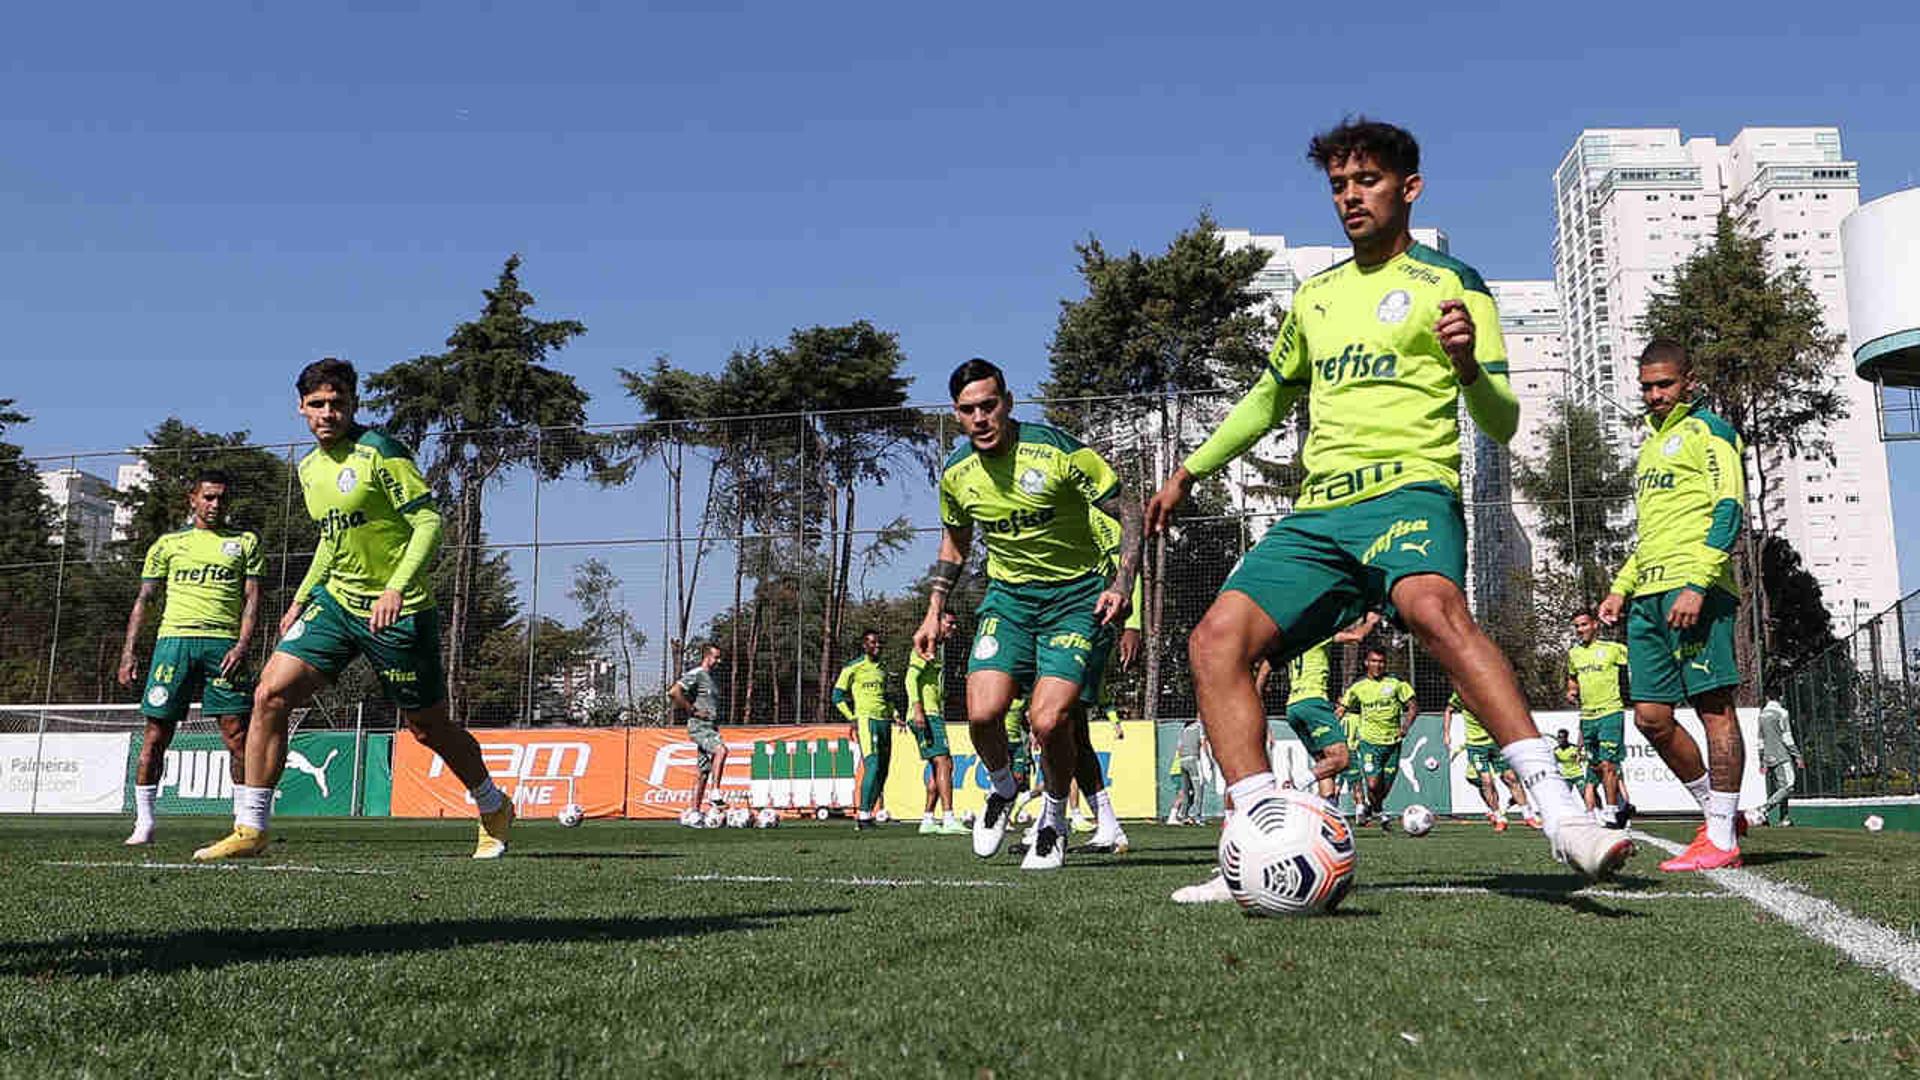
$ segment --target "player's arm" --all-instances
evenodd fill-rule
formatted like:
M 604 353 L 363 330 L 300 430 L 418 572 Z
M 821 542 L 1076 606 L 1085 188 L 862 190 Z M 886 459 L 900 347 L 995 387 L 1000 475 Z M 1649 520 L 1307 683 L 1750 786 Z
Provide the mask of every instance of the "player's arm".
M 1695 569 L 1684 584 L 1691 590 L 1702 593 L 1723 574 L 1731 558 L 1732 550 L 1742 528 L 1745 496 L 1744 467 L 1740 449 L 1732 440 L 1710 429 L 1703 440 L 1704 470 L 1712 503 L 1710 527 L 1694 559 Z
M 677 681 L 668 688 L 668 695 L 673 705 L 678 709 L 690 715 L 698 715 L 694 702 L 689 698 L 683 681 Z
M 927 729 L 927 719 L 923 703 L 922 688 L 925 678 L 927 661 L 916 653 L 909 653 L 907 669 L 903 684 L 908 705 L 907 716 L 909 726 L 917 732 Z
M 1451 755 L 1451 734 L 1455 715 L 1455 711 L 1451 697 L 1443 708 L 1443 717 L 1442 736 L 1443 748 Z
M 118 671 L 118 681 L 123 687 L 133 685 L 136 660 L 135 653 L 136 640 L 145 620 L 146 607 L 157 594 L 162 580 L 144 575 L 127 622 Z M 148 557 L 148 567 L 152 568 L 154 555 L 150 553 Z
M 1572 664 L 1572 659 L 1570 654 L 1568 668 L 1565 681 L 1565 693 L 1566 701 L 1572 705 L 1579 705 L 1579 685 Z
M 252 640 L 257 629 L 258 614 L 262 592 L 260 576 L 250 574 L 243 582 L 243 605 L 238 639 L 222 658 L 221 667 L 221 676 L 230 678 L 244 663 Z
M 322 536 L 319 541 L 308 570 L 296 589 L 279 623 L 278 632 L 282 638 L 298 619 L 314 589 L 326 581 L 336 554 L 336 546 L 328 537 Z
M 1626 598 L 1632 595 L 1638 578 L 1637 559 L 1637 550 L 1630 552 L 1612 581 L 1608 596 L 1601 602 L 1597 614 L 1603 624 L 1613 625 L 1618 622 L 1623 612 Z
M 369 613 L 369 626 L 377 633 L 398 619 L 404 603 L 404 593 L 424 571 L 440 544 L 443 528 L 442 518 L 433 502 L 431 491 L 414 462 L 407 457 L 382 457 L 377 461 L 376 474 L 390 501 L 409 527 L 408 540 L 402 555 Z
M 852 674 L 855 666 L 850 664 L 842 668 L 832 693 L 832 701 L 837 711 L 851 724 L 857 724 L 857 716 L 853 706 L 854 702 L 852 691 Z
M 1509 442 L 1518 428 L 1520 406 L 1507 377 L 1507 359 L 1495 304 L 1489 293 L 1468 285 L 1459 298 L 1442 301 L 1435 333 L 1453 366 L 1472 420 L 1482 432 L 1502 444 Z
M 1403 703 L 1403 717 L 1399 730 L 1401 738 L 1405 737 L 1418 715 L 1418 704 L 1411 686 L 1403 682 L 1401 686 L 1401 699 Z
M 927 611 L 913 637 L 913 653 L 930 660 L 937 645 L 939 622 L 951 592 L 958 584 L 972 540 L 972 521 L 943 485 L 940 498 L 944 528 L 939 549 L 930 577 L 930 587 Z

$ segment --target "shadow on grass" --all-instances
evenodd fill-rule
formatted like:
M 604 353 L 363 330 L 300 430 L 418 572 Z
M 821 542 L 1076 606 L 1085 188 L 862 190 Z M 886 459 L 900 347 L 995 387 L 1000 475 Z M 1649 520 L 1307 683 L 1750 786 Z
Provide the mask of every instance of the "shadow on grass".
M 1829 856 L 1827 852 L 1800 850 L 1786 851 L 1748 851 L 1742 853 L 1742 860 L 1745 866 L 1750 867 L 1809 860 L 1823 859 Z
M 481 945 L 568 943 L 631 943 L 777 928 L 785 920 L 846 914 L 850 908 L 810 908 L 695 917 L 505 918 L 285 928 L 276 930 L 200 929 L 164 933 L 83 935 L 41 943 L 0 943 L 0 975 L 40 978 L 157 974 L 304 959 L 403 955 Z
M 514 852 L 510 857 L 512 861 L 535 860 L 556 860 L 581 861 L 678 859 L 686 857 L 683 853 L 654 851 L 586 851 Z
M 1110 869 L 1119 870 L 1131 867 L 1160 867 L 1169 866 L 1190 867 L 1211 866 L 1218 859 L 1210 853 L 1203 857 L 1166 857 L 1138 856 L 1132 854 L 1113 856 L 1091 854 L 1075 855 L 1070 848 L 1067 863 L 1068 869 Z
M 1594 897 L 1575 895 L 1583 889 L 1600 888 L 1625 892 L 1662 885 L 1662 880 L 1638 876 L 1623 876 L 1596 886 L 1566 874 L 1489 874 L 1438 881 L 1426 879 L 1361 883 L 1355 890 L 1363 895 L 1368 891 L 1398 892 L 1435 899 L 1446 899 L 1449 888 L 1470 893 L 1482 890 L 1491 894 L 1567 907 L 1578 912 L 1606 918 L 1643 918 L 1645 913 L 1608 906 Z

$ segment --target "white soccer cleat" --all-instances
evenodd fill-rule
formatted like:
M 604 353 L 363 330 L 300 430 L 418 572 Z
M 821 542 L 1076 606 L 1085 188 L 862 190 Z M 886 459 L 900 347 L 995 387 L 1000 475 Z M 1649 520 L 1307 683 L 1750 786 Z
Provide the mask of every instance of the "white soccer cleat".
M 1633 841 L 1620 832 L 1582 821 L 1564 822 L 1552 839 L 1553 854 L 1560 861 L 1574 868 L 1591 881 L 1602 881 L 1612 876 L 1636 851 Z
M 1122 828 L 1116 828 L 1111 835 L 1104 835 L 1097 831 L 1087 844 L 1083 845 L 1083 850 L 1094 853 L 1105 854 L 1125 854 L 1129 849 L 1128 837 Z
M 1233 898 L 1223 874 L 1217 870 L 1203 883 L 1183 887 L 1174 891 L 1171 895 L 1173 902 L 1184 905 L 1233 902 Z
M 124 842 L 124 846 L 143 846 L 150 845 L 154 842 L 155 827 L 151 822 L 143 825 L 136 825 L 130 834 Z
M 1039 829 L 1021 864 L 1021 870 L 1057 870 L 1063 867 L 1066 850 L 1065 837 L 1049 824 Z
M 979 858 L 991 858 L 997 854 L 1003 845 L 1010 820 L 1014 799 L 989 792 L 983 810 L 974 821 L 972 828 L 973 851 Z

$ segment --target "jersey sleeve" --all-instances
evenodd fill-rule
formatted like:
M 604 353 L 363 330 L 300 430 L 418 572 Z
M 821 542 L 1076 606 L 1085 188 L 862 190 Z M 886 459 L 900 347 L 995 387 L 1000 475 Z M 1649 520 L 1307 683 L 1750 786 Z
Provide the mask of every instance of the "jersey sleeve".
M 1234 460 L 1285 419 L 1295 400 L 1311 386 L 1310 359 L 1306 339 L 1298 321 L 1290 311 L 1270 352 L 1266 370 L 1211 436 L 1185 460 L 1184 467 L 1197 478 L 1209 475 Z
M 166 538 L 162 537 L 154 542 L 149 548 L 144 559 L 141 575 L 143 580 L 162 580 L 166 578 L 171 556 L 171 547 L 166 542 Z
M 264 578 L 266 569 L 264 551 L 257 534 L 250 532 L 244 534 L 243 541 L 245 552 L 245 565 L 244 576 L 250 578 Z
M 1710 526 L 1696 559 L 1694 572 L 1684 584 L 1703 591 L 1725 573 L 1733 547 L 1741 529 L 1744 503 L 1744 471 L 1741 449 L 1736 440 L 1706 424 L 1701 424 L 1702 471 L 1708 485 L 1713 506 Z
M 1469 287 L 1463 289 L 1462 299 L 1474 324 L 1475 337 L 1474 356 L 1480 367 L 1480 376 L 1463 388 L 1469 414 L 1478 428 L 1499 443 L 1507 444 L 1518 429 L 1520 410 L 1519 402 L 1510 385 L 1508 359 L 1495 302 L 1487 292 Z
M 1350 686 L 1343 696 L 1340 702 L 1340 707 L 1345 710 L 1356 711 L 1361 708 L 1361 702 L 1356 689 Z
M 1072 484 L 1090 508 L 1119 493 L 1119 477 L 1102 455 L 1090 447 L 1081 445 L 1060 457 L 1060 466 L 1065 475 L 1061 478 Z
M 832 695 L 832 700 L 836 708 L 847 721 L 854 721 L 856 716 L 852 706 L 852 695 L 851 690 L 853 678 L 854 664 L 844 666 L 835 684 Z
M 938 486 L 939 494 L 940 514 L 943 525 L 952 528 L 969 527 L 972 523 L 971 515 L 959 500 L 947 478 L 943 475 Z
M 914 706 L 921 702 L 921 691 L 928 662 L 916 651 L 910 649 L 903 683 L 909 714 Z
M 1632 597 L 1637 578 L 1637 553 L 1630 552 L 1611 583 L 1610 592 L 1625 597 Z
M 396 512 L 405 515 L 432 502 L 431 490 L 417 466 L 411 459 L 403 456 L 380 454 L 375 459 L 375 476 Z
M 1402 705 L 1414 698 L 1414 691 L 1410 684 L 1401 679 L 1396 690 L 1396 698 Z
M 1122 630 L 1144 631 L 1143 600 L 1143 581 L 1144 575 L 1136 574 L 1133 581 L 1129 612 L 1123 623 Z

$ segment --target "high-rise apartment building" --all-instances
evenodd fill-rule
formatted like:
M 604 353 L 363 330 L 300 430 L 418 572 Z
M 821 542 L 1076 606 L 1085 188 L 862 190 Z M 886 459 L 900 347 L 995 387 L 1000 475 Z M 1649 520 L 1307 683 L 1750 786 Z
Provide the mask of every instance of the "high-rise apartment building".
M 1699 246 L 1710 240 L 1722 207 L 1769 239 L 1769 256 L 1777 266 L 1803 266 L 1830 329 L 1847 330 L 1847 309 L 1839 236 L 1840 220 L 1858 204 L 1857 164 L 1844 158 L 1836 127 L 1746 128 L 1725 145 L 1706 137 L 1684 138 L 1677 129 L 1591 129 L 1581 132 L 1555 172 L 1554 282 L 1561 302 L 1572 396 L 1599 409 L 1625 446 L 1638 442 L 1635 360 L 1642 345 L 1636 326 L 1652 295 L 1669 287 L 1676 271 Z M 1766 468 L 1767 491 L 1752 483 L 1749 517 L 1790 541 L 1820 584 L 1836 629 L 1842 633 L 1898 599 L 1898 585 L 1886 458 L 1879 440 L 1872 387 L 1852 375 L 1849 340 L 1831 360 L 1849 413 L 1828 427 L 1836 461 L 1793 459 L 1780 453 L 1749 464 L 1750 479 Z
M 39 472 L 39 480 L 54 511 L 55 526 L 52 539 L 56 543 L 63 543 L 66 535 L 73 534 L 79 539 L 85 558 L 90 560 L 98 556 L 113 537 L 116 506 L 112 486 L 102 477 L 70 467 Z

